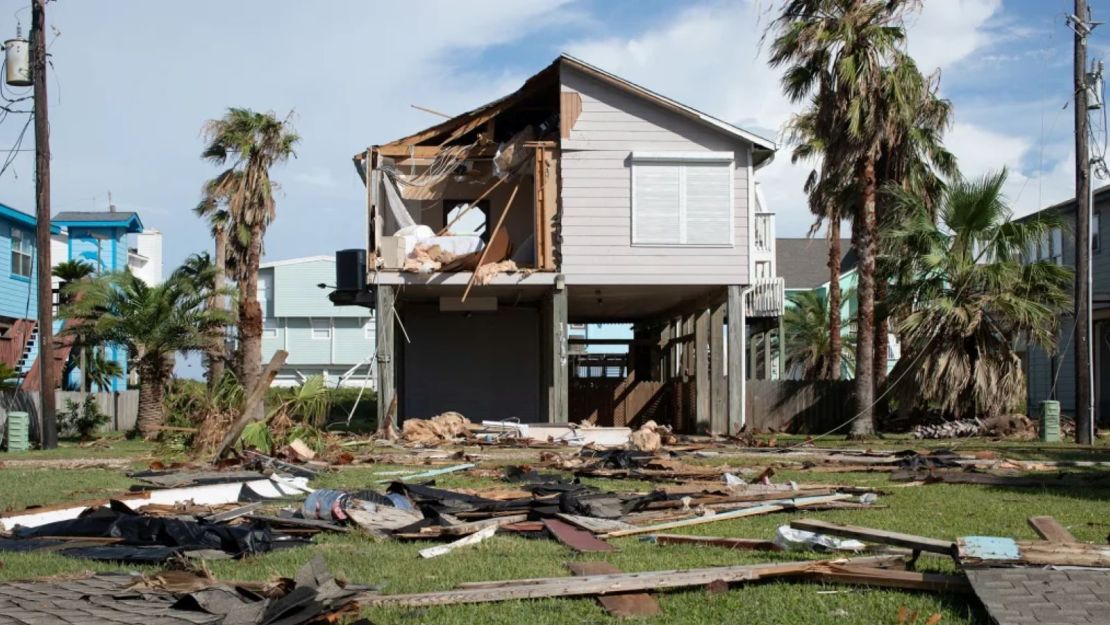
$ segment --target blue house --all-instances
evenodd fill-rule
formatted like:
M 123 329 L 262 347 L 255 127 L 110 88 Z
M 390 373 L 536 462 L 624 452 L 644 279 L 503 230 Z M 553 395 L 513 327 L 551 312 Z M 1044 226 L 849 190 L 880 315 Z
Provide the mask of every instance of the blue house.
M 38 331 L 33 321 L 37 316 L 37 280 L 35 268 L 36 249 L 35 235 L 36 217 L 0 203 L 0 336 L 0 361 L 19 371 L 28 369 L 37 355 L 37 341 Z M 51 234 L 61 234 L 60 227 L 52 225 Z
M 52 220 L 53 225 L 65 228 L 68 235 L 67 259 L 81 261 L 92 265 L 98 273 L 108 273 L 125 270 L 128 266 L 129 235 L 143 232 L 143 225 L 137 213 L 109 211 L 60 212 Z M 109 391 L 127 390 L 127 350 L 122 346 L 110 345 L 105 347 L 107 358 L 118 363 L 123 371 L 123 376 L 113 379 Z
M 0 203 L 0 360 L 24 376 L 24 385 L 37 388 L 37 376 L 33 374 L 38 353 L 37 300 L 35 217 Z M 99 273 L 125 270 L 129 262 L 129 235 L 143 233 L 143 224 L 136 213 L 108 211 L 60 212 L 51 222 L 53 264 L 69 260 L 80 260 L 93 266 Z M 120 364 L 125 374 L 112 381 L 110 390 L 125 390 L 127 385 L 127 350 L 120 346 L 106 346 L 106 356 Z M 55 335 L 61 331 L 64 322 L 56 319 L 52 330 Z M 69 352 L 65 351 L 60 356 L 66 358 Z

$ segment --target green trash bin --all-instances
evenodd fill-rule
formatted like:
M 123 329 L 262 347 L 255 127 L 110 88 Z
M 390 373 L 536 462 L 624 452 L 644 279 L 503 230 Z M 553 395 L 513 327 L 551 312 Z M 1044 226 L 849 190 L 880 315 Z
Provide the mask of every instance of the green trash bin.
M 1061 440 L 1060 425 L 1060 402 L 1053 400 L 1041 401 L 1041 411 L 1039 427 L 1040 437 L 1040 441 L 1045 442 L 1058 442 Z

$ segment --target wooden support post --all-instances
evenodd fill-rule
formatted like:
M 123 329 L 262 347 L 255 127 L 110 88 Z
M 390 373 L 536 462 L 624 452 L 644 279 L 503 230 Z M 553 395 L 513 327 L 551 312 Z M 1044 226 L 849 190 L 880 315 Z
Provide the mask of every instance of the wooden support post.
M 376 366 L 377 370 L 377 410 L 379 431 L 386 431 L 391 427 L 395 427 L 396 410 L 390 411 L 396 400 L 396 377 L 394 357 L 395 350 L 396 304 L 396 287 L 389 285 L 378 285 L 375 289 Z
M 694 347 L 695 357 L 695 419 L 696 427 L 699 432 L 709 431 L 711 427 L 711 398 L 709 344 L 710 322 L 710 314 L 708 309 L 702 309 L 697 313 L 695 321 L 695 343 Z
M 662 382 L 667 382 L 672 378 L 673 368 L 673 363 L 671 359 L 671 343 L 673 331 L 671 323 L 667 322 L 662 325 L 659 331 L 659 340 L 658 344 L 659 358 L 659 372 L 658 379 Z
M 764 371 L 764 379 L 768 380 L 772 380 L 772 337 L 773 339 L 772 329 L 768 328 L 763 333 Z
M 243 410 L 241 416 L 232 426 L 225 435 L 213 459 L 218 460 L 230 450 L 239 439 L 247 425 L 252 421 L 253 415 L 257 414 L 255 408 L 264 401 L 266 394 L 278 372 L 285 362 L 288 356 L 287 352 L 283 350 L 277 350 L 262 373 L 255 387 L 252 388 L 243 405 Z
M 545 296 L 542 313 L 542 332 L 541 366 L 544 371 L 544 397 L 547 421 L 551 423 L 567 423 L 569 419 L 568 384 L 569 365 L 567 331 L 567 294 L 565 288 L 557 287 Z
M 728 411 L 727 434 L 734 434 L 744 426 L 744 374 L 744 359 L 742 338 L 744 321 L 743 315 L 742 286 L 731 284 L 728 288 L 727 311 L 728 341 L 729 345 L 727 352 Z
M 726 434 L 728 430 L 727 396 L 728 398 L 727 381 L 724 370 L 725 356 L 725 339 L 724 335 L 725 311 L 725 303 L 718 303 L 711 309 L 710 320 L 710 383 L 711 395 L 710 430 L 712 434 Z
M 758 346 L 760 338 L 762 334 L 754 331 L 754 328 L 749 343 L 749 352 L 750 372 L 751 370 L 750 379 L 759 379 L 759 359 L 758 361 L 759 355 Z

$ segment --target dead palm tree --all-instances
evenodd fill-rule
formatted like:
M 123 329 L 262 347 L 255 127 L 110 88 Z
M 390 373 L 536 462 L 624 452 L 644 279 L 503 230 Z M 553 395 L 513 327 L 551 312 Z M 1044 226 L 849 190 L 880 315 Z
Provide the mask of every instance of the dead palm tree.
M 218 165 L 229 166 L 206 186 L 205 198 L 219 198 L 226 208 L 227 257 L 234 260 L 234 277 L 238 285 L 238 367 L 244 387 L 250 389 L 257 385 L 261 372 L 262 311 L 257 299 L 258 271 L 264 247 L 263 241 L 266 230 L 275 217 L 274 185 L 270 178 L 270 168 L 294 156 L 294 146 L 300 139 L 290 126 L 288 118 L 280 121 L 271 113 L 261 113 L 241 108 L 230 108 L 223 118 L 209 121 L 204 128 L 207 145 L 201 157 Z
M 911 0 L 788 0 L 771 26 L 776 32 L 771 51 L 771 66 L 786 66 L 782 84 L 788 97 L 797 102 L 812 99 L 823 128 L 830 132 L 823 138 L 823 161 L 845 167 L 859 190 L 860 201 L 854 206 L 853 245 L 858 253 L 856 390 L 857 414 L 850 431 L 855 438 L 873 434 L 875 273 L 876 207 L 879 187 L 878 165 L 890 133 L 891 105 L 888 88 L 890 77 L 885 71 L 904 56 L 903 14 L 918 3 Z

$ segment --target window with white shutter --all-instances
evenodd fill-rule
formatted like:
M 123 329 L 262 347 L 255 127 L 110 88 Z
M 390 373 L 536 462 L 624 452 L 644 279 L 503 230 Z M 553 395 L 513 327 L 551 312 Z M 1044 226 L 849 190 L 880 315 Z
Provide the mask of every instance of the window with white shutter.
M 634 153 L 632 157 L 632 243 L 638 245 L 732 246 L 734 242 L 733 181 L 733 153 L 706 152 L 702 153 Z

